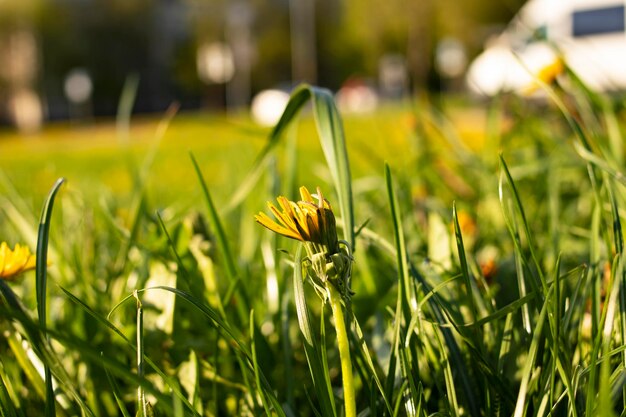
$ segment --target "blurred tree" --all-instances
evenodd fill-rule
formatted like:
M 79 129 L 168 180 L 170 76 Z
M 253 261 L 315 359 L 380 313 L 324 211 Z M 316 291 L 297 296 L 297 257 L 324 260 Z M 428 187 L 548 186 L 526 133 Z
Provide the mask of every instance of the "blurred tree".
M 84 68 L 92 76 L 94 109 L 97 114 L 114 114 L 125 78 L 136 73 L 140 80 L 135 110 L 146 111 L 162 110 L 176 99 L 189 106 L 198 106 L 200 97 L 210 95 L 226 96 L 228 86 L 207 86 L 200 82 L 197 72 L 196 53 L 201 44 L 215 41 L 232 42 L 233 31 L 228 22 L 237 17 L 228 0 L 49 0 L 0 1 L 0 37 L 17 26 L 29 26 L 37 36 L 43 69 L 39 77 L 39 87 L 48 104 L 51 117 L 67 117 L 67 104 L 62 91 L 64 77 L 74 68 Z M 314 23 L 315 43 L 308 42 L 294 53 L 291 36 L 293 30 L 298 30 L 298 24 L 290 14 L 290 0 L 239 0 L 249 6 L 250 20 L 246 27 L 250 34 L 246 51 L 250 73 L 246 79 L 251 91 L 293 83 L 293 74 L 313 74 L 302 78 L 314 78 L 316 83 L 334 89 L 353 76 L 376 80 L 382 56 L 392 54 L 405 57 L 414 89 L 437 89 L 437 77 L 432 65 L 435 48 L 441 38 L 450 37 L 460 40 L 471 56 L 479 52 L 486 37 L 505 24 L 523 4 L 524 0 L 421 0 L 408 2 L 404 0 L 316 0 L 309 3 L 314 9 L 308 23 Z M 294 68 L 294 62 L 309 61 L 310 68 Z M 315 51 L 297 51 L 313 45 Z M 0 79 L 0 109 L 2 105 L 2 88 Z M 316 57 L 304 61 L 303 56 Z
M 1 64 L 0 69 L 0 122 L 7 122 L 15 125 L 22 131 L 35 131 L 40 127 L 43 117 L 41 101 L 36 91 L 39 74 L 39 49 L 34 22 L 41 8 L 41 0 L 25 0 L 20 2 L 0 2 L 0 60 Z
M 155 98 L 153 90 L 156 67 L 151 66 L 159 57 L 159 49 L 165 45 L 156 45 L 152 36 L 155 30 L 156 13 L 153 0 L 138 0 L 131 2 L 119 0 L 93 0 L 85 2 L 47 2 L 39 24 L 42 42 L 44 73 L 44 92 L 50 101 L 52 116 L 64 116 L 63 96 L 61 90 L 64 78 L 68 72 L 77 67 L 85 68 L 91 76 L 94 86 L 94 111 L 99 114 L 114 114 L 121 91 L 127 76 L 134 73 L 140 74 L 142 94 L 137 96 L 141 100 L 151 100 Z M 166 84 L 156 88 L 168 88 Z
M 329 41 L 335 39 L 334 48 L 339 51 L 346 46 L 348 50 L 356 47 L 363 58 L 363 70 L 375 75 L 378 59 L 385 53 L 400 53 L 406 56 L 414 85 L 418 90 L 427 87 L 429 83 L 436 79 L 432 74 L 433 51 L 438 41 L 444 37 L 451 37 L 460 39 L 473 56 L 481 49 L 485 38 L 494 30 L 494 26 L 501 28 L 509 21 L 525 1 L 521 0 L 507 0 L 502 2 L 491 0 L 424 0 L 408 2 L 401 0 L 386 0 L 382 2 L 371 0 L 342 0 L 339 20 L 334 33 L 328 32 L 329 27 L 325 25 L 325 39 Z M 352 57 L 355 53 L 347 52 Z M 322 3 L 332 3 L 331 0 Z

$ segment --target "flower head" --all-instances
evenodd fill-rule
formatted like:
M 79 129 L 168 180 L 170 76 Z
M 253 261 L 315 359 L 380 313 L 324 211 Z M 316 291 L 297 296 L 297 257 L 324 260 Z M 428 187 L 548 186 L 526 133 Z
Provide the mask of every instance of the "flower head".
M 540 87 L 542 83 L 547 84 L 551 84 L 556 81 L 559 76 L 565 72 L 566 68 L 564 63 L 562 59 L 557 57 L 555 60 L 541 68 L 535 75 L 537 79 L 523 89 L 523 95 L 531 95 L 537 91 Z
M 268 206 L 277 221 L 272 220 L 269 216 L 262 212 L 255 216 L 255 220 L 265 227 L 283 236 L 305 242 L 310 242 L 324 246 L 329 253 L 336 253 L 338 249 L 338 243 L 335 218 L 330 204 L 323 196 L 318 186 L 316 195 L 311 195 L 306 187 L 300 187 L 301 200 L 296 202 L 290 201 L 282 195 L 277 198 L 279 209 L 269 201 Z
M 16 244 L 14 249 L 12 251 L 6 242 L 2 242 L 0 245 L 0 278 L 9 280 L 21 273 L 35 268 L 36 262 L 35 256 L 31 254 L 28 247 Z

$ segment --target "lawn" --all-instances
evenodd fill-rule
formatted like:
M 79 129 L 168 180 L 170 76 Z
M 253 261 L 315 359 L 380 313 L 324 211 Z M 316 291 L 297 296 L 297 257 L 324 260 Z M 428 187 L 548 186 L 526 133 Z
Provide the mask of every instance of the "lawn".
M 126 129 L 106 120 L 86 125 L 55 124 L 28 138 L 5 131 L 0 136 L 2 234 L 11 247 L 22 242 L 38 255 L 38 268 L 11 280 L 1 280 L 0 414 L 9 416 L 50 415 L 365 416 L 369 415 L 538 416 L 624 415 L 626 396 L 626 281 L 622 224 L 626 194 L 624 189 L 623 112 L 619 98 L 596 96 L 577 84 L 556 86 L 550 99 L 538 103 L 506 95 L 489 103 L 445 102 L 441 110 L 423 102 L 386 107 L 370 115 L 339 115 L 324 90 L 299 89 L 277 130 L 260 129 L 244 115 L 230 117 L 198 113 L 133 118 Z M 67 182 L 51 188 L 59 176 Z M 317 185 L 327 201 L 319 200 Z
M 66 177 L 69 185 L 82 191 L 104 188 L 121 195 L 133 192 L 133 171 L 143 168 L 148 158 L 148 188 L 161 197 L 159 205 L 195 199 L 200 192 L 188 154 L 192 152 L 206 171 L 207 182 L 216 193 L 227 196 L 231 186 L 240 182 L 267 138 L 270 130 L 258 126 L 245 114 L 229 116 L 195 112 L 177 114 L 168 125 L 164 115 L 138 116 L 131 121 L 129 129 L 120 129 L 114 121 L 100 120 L 87 124 L 56 123 L 46 127 L 39 133 L 23 136 L 11 131 L 0 132 L 0 163 L 6 176 L 21 194 L 43 197 L 57 177 Z M 348 137 L 354 150 L 354 168 L 364 173 L 372 167 L 382 170 L 382 161 L 388 160 L 403 166 L 408 162 L 406 149 L 411 146 L 410 137 L 415 118 L 409 105 L 396 105 L 371 115 L 347 117 L 344 121 Z M 314 177 L 313 168 L 323 163 L 321 150 L 317 141 L 312 114 L 303 117 L 298 129 L 298 145 L 302 153 L 298 161 L 301 175 Z M 161 135 L 162 125 L 168 126 Z

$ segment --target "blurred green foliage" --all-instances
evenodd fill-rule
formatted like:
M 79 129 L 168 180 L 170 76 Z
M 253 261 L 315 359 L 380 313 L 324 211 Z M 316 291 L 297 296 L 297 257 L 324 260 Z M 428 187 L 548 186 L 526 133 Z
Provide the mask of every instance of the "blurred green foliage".
M 46 98 L 51 118 L 63 117 L 65 106 L 62 89 L 64 78 L 71 69 L 81 66 L 91 74 L 94 84 L 94 109 L 97 114 L 114 114 L 122 87 L 128 75 L 137 74 L 141 81 L 136 108 L 145 111 L 164 110 L 172 100 L 181 100 L 184 105 L 197 107 L 200 103 L 222 105 L 224 91 L 217 86 L 203 86 L 196 74 L 196 47 L 203 42 L 227 41 L 233 2 L 216 0 L 210 2 L 195 0 L 139 0 L 130 2 L 118 0 L 60 1 L 27 0 L 0 3 L 0 35 L 17 27 L 33 30 L 39 40 L 41 51 L 41 71 L 38 88 Z M 431 65 L 436 44 L 442 37 L 453 37 L 461 40 L 471 56 L 478 52 L 487 36 L 507 22 L 523 2 L 519 0 L 500 2 L 489 0 L 454 1 L 450 0 L 409 2 L 396 0 L 382 2 L 347 0 L 315 0 L 315 37 L 318 78 L 316 84 L 335 89 L 351 76 L 376 79 L 380 56 L 391 53 L 405 55 L 415 88 L 438 89 L 437 78 Z M 288 1 L 269 1 L 251 0 L 236 3 L 248 5 L 251 15 L 252 59 L 251 91 L 298 82 L 291 79 L 291 33 Z

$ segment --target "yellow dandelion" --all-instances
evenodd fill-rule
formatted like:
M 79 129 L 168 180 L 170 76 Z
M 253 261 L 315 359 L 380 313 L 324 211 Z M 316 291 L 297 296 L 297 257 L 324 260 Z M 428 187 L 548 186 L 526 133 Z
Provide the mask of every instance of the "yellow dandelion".
M 547 84 L 551 83 L 561 74 L 565 71 L 565 66 L 563 62 L 560 58 L 556 58 L 551 64 L 547 65 L 540 70 L 537 75 L 537 78 Z
M 274 232 L 289 238 L 302 241 L 307 254 L 307 258 L 300 258 L 301 264 L 295 267 L 306 267 L 308 278 L 321 299 L 330 304 L 337 334 L 337 342 L 341 363 L 345 411 L 346 417 L 356 417 L 355 394 L 348 336 L 343 312 L 344 306 L 349 306 L 351 297 L 350 282 L 352 258 L 349 246 L 345 241 L 338 242 L 335 217 L 328 201 L 324 199 L 319 186 L 316 195 L 312 195 L 306 187 L 300 187 L 301 200 L 296 202 L 289 200 L 282 195 L 277 198 L 278 207 L 268 201 L 268 206 L 276 221 L 261 211 L 254 219 L 263 226 Z
M 21 273 L 35 268 L 36 264 L 36 258 L 30 251 L 28 247 L 16 244 L 14 249 L 12 251 L 6 242 L 2 242 L 0 245 L 0 278 L 10 280 Z
M 543 67 L 536 73 L 536 77 L 538 81 L 534 81 L 523 90 L 523 95 L 531 95 L 537 91 L 540 87 L 540 82 L 547 84 L 552 84 L 559 76 L 565 72 L 565 64 L 561 58 L 556 58 L 553 62 Z
M 300 187 L 301 201 L 293 202 L 282 196 L 277 197 L 278 207 L 268 201 L 268 206 L 277 221 L 272 220 L 269 216 L 262 212 L 254 217 L 257 222 L 270 230 L 286 237 L 306 242 L 311 242 L 325 246 L 327 250 L 333 253 L 337 251 L 338 243 L 335 218 L 330 204 L 323 196 L 318 186 L 316 195 L 312 195 L 306 187 Z

